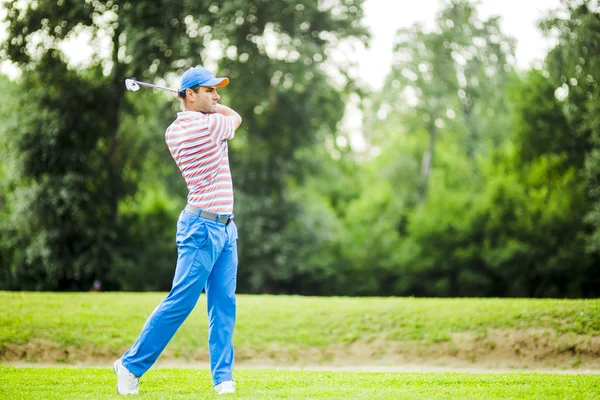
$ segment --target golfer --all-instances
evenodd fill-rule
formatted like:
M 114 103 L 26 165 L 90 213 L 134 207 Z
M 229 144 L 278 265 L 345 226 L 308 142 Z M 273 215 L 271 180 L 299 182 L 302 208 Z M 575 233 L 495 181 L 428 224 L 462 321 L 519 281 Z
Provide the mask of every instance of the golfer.
M 176 242 L 178 249 L 178 257 L 171 290 L 149 317 L 135 343 L 114 364 L 114 370 L 118 377 L 116 390 L 120 394 L 138 394 L 139 379 L 155 362 L 175 333 L 196 305 L 204 288 L 207 298 L 209 355 L 214 388 L 218 394 L 235 393 L 235 387 L 232 374 L 234 362 L 234 352 L 232 340 L 236 316 L 236 280 L 238 263 L 237 250 L 237 229 L 233 219 L 233 189 L 228 157 L 228 140 L 233 138 L 236 129 L 242 122 L 240 115 L 229 107 L 219 104 L 218 88 L 228 85 L 229 78 L 216 78 L 206 69 L 198 66 L 189 69 L 182 75 L 179 94 L 183 109 L 166 131 L 166 143 L 188 187 L 187 205 L 180 215 L 177 224 Z

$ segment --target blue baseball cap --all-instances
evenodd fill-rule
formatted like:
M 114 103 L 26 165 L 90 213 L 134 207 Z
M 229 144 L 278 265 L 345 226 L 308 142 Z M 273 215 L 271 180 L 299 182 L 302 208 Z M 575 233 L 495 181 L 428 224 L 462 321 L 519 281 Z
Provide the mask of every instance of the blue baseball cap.
M 213 86 L 220 87 L 227 86 L 230 80 L 226 77 L 220 77 L 216 78 L 209 70 L 200 66 L 190 68 L 184 72 L 181 78 L 179 93 L 183 93 L 187 89 L 196 86 L 204 86 L 209 87 Z

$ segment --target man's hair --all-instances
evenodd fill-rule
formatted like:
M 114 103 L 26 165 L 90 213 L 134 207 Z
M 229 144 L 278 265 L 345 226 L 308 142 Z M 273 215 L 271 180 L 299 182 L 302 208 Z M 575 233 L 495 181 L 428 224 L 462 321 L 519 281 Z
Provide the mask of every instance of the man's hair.
M 182 99 L 185 99 L 186 97 L 186 93 L 187 89 L 184 90 L 179 92 L 178 93 L 178 97 Z M 196 93 L 198 93 L 198 92 L 200 85 L 196 85 L 189 88 L 190 89 Z

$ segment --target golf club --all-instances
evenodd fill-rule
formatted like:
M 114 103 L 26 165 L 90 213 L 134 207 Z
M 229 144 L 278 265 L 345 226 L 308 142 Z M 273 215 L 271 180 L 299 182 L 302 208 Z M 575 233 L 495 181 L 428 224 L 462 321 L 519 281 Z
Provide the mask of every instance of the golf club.
M 170 88 L 145 82 L 139 81 L 132 79 L 127 79 L 126 78 L 125 83 L 127 90 L 134 91 L 134 92 L 139 90 L 139 85 L 163 90 L 168 91 L 175 93 L 177 93 L 177 90 Z

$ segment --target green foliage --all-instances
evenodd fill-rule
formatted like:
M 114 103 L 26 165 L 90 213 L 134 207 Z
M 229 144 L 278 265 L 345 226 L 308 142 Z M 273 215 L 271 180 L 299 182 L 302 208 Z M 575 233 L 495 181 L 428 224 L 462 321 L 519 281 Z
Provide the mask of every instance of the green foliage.
M 187 187 L 164 142 L 164 128 L 168 122 L 173 119 L 173 106 L 165 101 L 165 97 L 150 91 L 128 94 L 132 101 L 131 110 L 122 115 L 119 139 L 127 153 L 123 160 L 123 176 L 134 190 L 130 190 L 119 203 L 117 224 L 119 241 L 113 267 L 106 277 L 104 287 L 108 289 L 119 288 L 123 290 L 168 290 L 171 286 L 177 255 L 175 242 L 176 220 L 186 200 Z
M 522 170 L 514 170 L 516 156 L 513 149 L 496 155 L 483 165 L 485 186 L 462 187 L 460 191 L 449 189 L 438 183 L 426 203 L 418 207 L 410 217 L 407 236 L 400 259 L 412 279 L 404 279 L 399 288 L 400 292 L 421 295 L 474 296 L 511 296 L 526 297 L 581 296 L 587 274 L 586 270 L 589 260 L 585 257 L 582 219 L 585 208 L 585 198 L 582 184 L 572 168 L 564 172 L 564 158 L 542 156 Z M 567 275 L 571 276 L 568 282 L 562 278 Z
M 511 95 L 515 110 L 514 133 L 515 143 L 518 147 L 519 157 L 523 162 L 530 162 L 545 154 L 567 154 L 569 161 L 568 165 L 582 167 L 585 141 L 576 142 L 564 113 L 562 105 L 555 96 L 555 88 L 550 79 L 546 77 L 542 71 L 533 69 L 527 73 L 523 82 L 515 83 Z
M 7 202 L 8 195 L 13 189 L 13 185 L 9 178 L 13 165 L 8 161 L 12 151 L 7 137 L 9 132 L 5 130 L 0 129 L 0 157 L 3 161 L 0 165 L 0 287 L 6 288 L 15 287 L 11 275 L 9 266 L 12 265 L 14 258 L 17 255 L 18 249 L 10 245 L 10 238 L 14 233 L 14 229 L 11 227 L 10 218 L 11 211 Z M 7 121 L 11 118 L 11 114 L 15 111 L 15 104 L 11 101 L 18 91 L 18 87 L 15 83 L 10 81 L 4 76 L 0 75 L 0 92 L 4 93 L 4 96 L 0 97 L 0 120 Z
M 367 41 L 367 33 L 361 24 L 362 0 L 318 4 L 309 2 L 262 2 L 239 0 L 222 3 L 163 1 L 158 7 L 155 3 L 98 1 L 88 3 L 43 1 L 29 4 L 16 1 L 5 2 L 8 36 L 0 54 L 25 70 L 24 92 L 51 90 L 55 104 L 36 103 L 42 109 L 34 115 L 25 109 L 13 117 L 18 123 L 35 119 L 36 124 L 27 124 L 32 132 L 21 129 L 15 140 L 24 140 L 19 150 L 26 162 L 16 162 L 19 183 L 13 192 L 14 202 L 27 199 L 28 204 L 42 203 L 60 187 L 68 210 L 57 216 L 61 205 L 54 200 L 42 214 L 50 219 L 36 217 L 14 224 L 19 233 L 9 247 L 24 249 L 24 255 L 9 266 L 15 274 L 27 273 L 27 279 L 19 277 L 17 287 L 66 290 L 86 288 L 92 278 L 101 278 L 109 288 L 149 289 L 166 287 L 172 240 L 164 241 L 172 232 L 169 216 L 175 220 L 185 188 L 165 153 L 153 149 L 162 133 L 168 121 L 165 98 L 155 102 L 143 95 L 125 96 L 124 78 L 131 77 L 153 80 L 160 76 L 170 78 L 192 65 L 217 62 L 219 74 L 230 76 L 232 83 L 224 93 L 224 102 L 240 112 L 245 122 L 232 146 L 232 168 L 239 199 L 236 211 L 244 241 L 239 259 L 253 275 L 240 280 L 241 291 L 272 291 L 273 282 L 292 281 L 304 263 L 304 256 L 318 239 L 314 225 L 295 222 L 304 217 L 302 203 L 289 199 L 287 185 L 305 174 L 296 155 L 334 133 L 343 114 L 345 90 L 352 85 L 346 71 L 351 65 L 340 65 L 336 70 L 343 79 L 334 86 L 322 66 L 327 60 L 327 48 L 347 39 Z M 108 55 L 94 47 L 89 70 L 67 70 L 60 60 L 60 45 L 83 32 L 90 34 L 93 46 L 101 37 L 109 40 Z M 60 141 L 44 140 L 52 130 L 67 138 L 82 132 L 71 129 L 73 117 L 86 115 L 76 123 L 90 127 L 84 142 L 75 141 L 66 149 Z M 74 225 L 87 228 L 86 234 L 77 231 L 69 235 L 58 229 L 75 212 L 68 207 L 77 208 L 87 218 Z M 203 60 L 208 45 L 220 45 L 225 51 L 224 58 Z M 82 169 L 72 159 L 90 163 Z M 277 49 L 268 44 L 275 37 Z M 166 161 L 171 167 L 156 167 Z M 88 92 L 85 100 L 76 96 Z M 162 271 L 157 275 L 145 273 L 149 271 Z M 142 118 L 129 117 L 133 112 Z
M 514 154 L 493 166 L 490 172 L 490 182 L 486 195 L 488 203 L 482 201 L 481 205 L 488 209 L 481 217 L 485 219 L 485 242 L 482 257 L 500 278 L 510 296 L 556 297 L 562 294 L 577 297 L 585 294 L 580 291 L 587 276 L 585 269 L 590 264 L 584 253 L 583 218 L 586 203 L 583 186 L 574 168 L 564 171 L 565 159 L 557 156 L 543 156 L 520 171 L 509 172 L 515 163 Z M 562 278 L 567 275 L 571 277 L 568 282 Z
M 234 0 L 226 2 L 124 2 L 5 2 L 9 37 L 0 50 L 0 57 L 16 62 L 24 76 L 17 84 L 0 77 L 0 118 L 0 259 L 0 289 L 85 290 L 98 277 L 107 289 L 168 290 L 176 258 L 174 221 L 185 203 L 186 187 L 164 143 L 164 131 L 178 107 L 173 97 L 147 89 L 126 94 L 122 80 L 129 77 L 171 82 L 188 66 L 205 63 L 232 80 L 220 93 L 224 102 L 240 112 L 244 121 L 230 147 L 240 241 L 239 292 L 370 295 L 590 297 L 600 295 L 600 169 L 599 14 L 592 1 L 563 0 L 561 12 L 551 14 L 540 26 L 559 40 L 543 67 L 520 74 L 514 70 L 514 40 L 502 33 L 498 17 L 480 18 L 477 1 L 451 0 L 437 16 L 434 31 L 415 25 L 397 32 L 392 69 L 381 92 L 367 96 L 350 77 L 351 65 L 326 57 L 343 41 L 367 43 L 368 35 L 362 24 L 362 0 L 323 3 Z M 355 152 L 343 143 L 350 136 L 339 127 L 351 92 L 361 93 L 366 148 Z M 81 32 L 110 44 L 102 53 L 95 45 L 88 67 L 67 65 L 59 48 Z M 206 48 L 221 47 L 223 56 L 212 59 Z
M 391 72 L 387 78 L 384 87 L 393 89 L 383 91 L 374 102 L 375 112 L 395 112 L 406 117 L 393 121 L 400 124 L 400 129 L 409 132 L 425 128 L 429 136 L 429 144 L 424 156 L 423 191 L 427 191 L 430 170 L 436 158 L 436 138 L 446 129 L 453 131 L 455 141 L 462 144 L 462 151 L 471 156 L 493 149 L 506 140 L 510 111 L 503 91 L 509 79 L 514 50 L 514 40 L 501 33 L 499 18 L 480 19 L 476 5 L 469 1 L 453 0 L 446 3 L 446 8 L 437 16 L 435 29 L 429 33 L 419 23 L 397 32 L 394 49 L 394 60 Z M 375 138 L 377 145 L 382 140 Z
M 556 87 L 548 72 L 533 70 L 521 77 L 506 72 L 510 62 L 512 41 L 500 33 L 497 19 L 478 21 L 476 10 L 469 2 L 452 1 L 440 15 L 436 32 L 427 33 L 418 25 L 398 33 L 395 62 L 386 87 L 397 87 L 400 91 L 384 90 L 373 102 L 378 116 L 370 115 L 368 131 L 376 133 L 371 142 L 381 147 L 381 154 L 366 165 L 372 170 L 355 201 L 347 209 L 349 217 L 345 224 L 348 239 L 343 246 L 349 256 L 343 262 L 359 278 L 353 289 L 366 285 L 370 294 L 388 293 L 423 296 L 596 296 L 598 275 L 595 258 L 585 253 L 585 242 L 591 243 L 584 220 L 589 204 L 586 193 L 596 187 L 583 184 L 581 170 L 588 140 L 577 131 L 582 109 L 567 106 L 554 95 Z M 357 215 L 388 215 L 386 221 L 376 220 L 371 226 Z M 492 79 L 484 79 L 487 67 L 497 69 Z M 421 183 L 429 183 L 428 197 L 423 203 L 419 202 L 428 186 Z M 476 158 L 470 149 L 481 149 Z M 349 292 L 361 295 L 361 289 Z
M 198 7 L 204 12 L 209 5 L 195 4 L 185 12 L 181 3 L 166 3 L 158 7 L 142 2 L 113 3 L 109 1 L 88 3 L 43 1 L 29 4 L 11 1 L 5 3 L 9 36 L 2 48 L 3 57 L 14 62 L 24 70 L 24 78 L 21 83 L 22 103 L 13 115 L 11 132 L 17 151 L 14 162 L 12 202 L 20 208 L 13 213 L 11 247 L 20 249 L 10 264 L 2 266 L 11 269 L 15 287 L 61 290 L 87 289 L 94 278 L 101 278 L 108 287 L 118 287 L 126 283 L 114 272 L 125 264 L 132 265 L 145 260 L 134 247 L 151 248 L 152 242 L 140 242 L 143 235 L 131 235 L 145 229 L 134 223 L 145 218 L 119 217 L 119 202 L 136 193 L 144 158 L 138 151 L 149 141 L 136 140 L 134 135 L 144 128 L 121 123 L 128 118 L 122 113 L 136 109 L 129 98 L 125 98 L 123 80 L 127 77 L 149 78 L 191 65 L 205 38 L 195 35 L 181 41 L 181 21 Z M 110 39 L 109 56 L 104 56 L 95 47 L 89 69 L 77 71 L 67 68 L 58 49 L 64 41 L 83 32 L 89 33 L 94 40 L 101 36 Z M 155 225 L 164 226 L 165 212 L 153 212 Z M 162 133 L 167 122 L 163 119 L 157 125 L 146 124 L 146 130 L 159 125 Z M 143 110 L 144 115 L 164 116 L 156 110 Z M 155 240 L 165 235 L 162 231 L 146 239 Z M 198 12 L 206 19 L 211 13 Z
M 316 247 L 322 243 L 322 226 L 316 219 L 323 213 L 293 194 L 293 185 L 302 185 L 311 168 L 306 161 L 306 152 L 318 153 L 326 138 L 335 137 L 337 124 L 342 119 L 345 108 L 345 99 L 353 83 L 347 76 L 348 65 L 337 66 L 338 73 L 345 78 L 336 86 L 323 66 L 327 59 L 327 48 L 347 39 L 366 41 L 367 35 L 361 24 L 363 0 L 353 0 L 321 6 L 313 2 L 272 2 L 260 4 L 242 1 L 227 3 L 218 12 L 230 21 L 227 44 L 235 56 L 223 58 L 219 63 L 221 73 L 228 75 L 233 81 L 224 91 L 231 104 L 245 119 L 231 146 L 232 173 L 236 192 L 235 214 L 240 234 L 240 278 L 237 285 L 243 292 L 289 293 L 315 293 L 302 283 L 306 273 L 308 260 Z M 266 35 L 273 35 L 278 41 L 275 46 L 267 46 Z
M 563 0 L 561 11 L 551 14 L 548 19 L 542 22 L 541 27 L 546 32 L 558 33 L 558 45 L 549 53 L 546 62 L 550 77 L 556 88 L 560 87 L 564 104 L 564 112 L 570 128 L 565 134 L 564 141 L 569 143 L 565 150 L 576 159 L 579 166 L 584 165 L 583 172 L 586 179 L 586 192 L 589 202 L 586 208 L 586 221 L 588 225 L 585 231 L 588 255 L 595 262 L 587 268 L 590 278 L 586 283 L 587 287 L 593 288 L 599 286 L 600 282 L 597 265 L 600 259 L 600 164 L 599 152 L 600 140 L 600 14 L 596 1 L 581 1 Z
M 180 196 L 174 198 L 169 196 L 165 191 L 165 187 L 156 180 L 153 185 L 143 184 L 135 195 L 125 199 L 120 203 L 119 224 L 122 230 L 121 237 L 126 239 L 125 243 L 120 246 L 114 267 L 108 276 L 108 285 L 104 288 L 110 289 L 111 282 L 117 282 L 121 290 L 134 291 L 159 290 L 170 290 L 177 258 L 177 251 L 174 238 L 175 224 L 173 216 L 180 212 L 185 199 Z
M 3 135 L 12 151 L 7 158 L 12 172 L 5 178 L 14 189 L 5 196 L 10 212 L 8 246 L 18 250 L 11 263 L 2 264 L 3 268 L 10 269 L 12 286 L 24 289 L 85 289 L 94 276 L 102 275 L 109 263 L 114 242 L 110 221 L 110 203 L 123 190 L 122 181 L 116 176 L 107 173 L 103 167 L 111 155 L 107 148 L 109 128 L 106 115 L 110 113 L 110 107 L 95 109 L 109 95 L 109 90 L 93 80 L 85 80 L 67 69 L 56 53 L 48 53 L 39 60 L 40 69 L 25 73 L 23 85 L 30 89 L 27 95 L 13 98 L 19 109 L 37 111 L 26 113 L 14 112 L 3 126 Z M 82 108 L 72 108 L 76 103 Z

